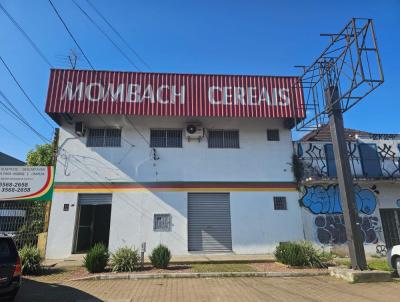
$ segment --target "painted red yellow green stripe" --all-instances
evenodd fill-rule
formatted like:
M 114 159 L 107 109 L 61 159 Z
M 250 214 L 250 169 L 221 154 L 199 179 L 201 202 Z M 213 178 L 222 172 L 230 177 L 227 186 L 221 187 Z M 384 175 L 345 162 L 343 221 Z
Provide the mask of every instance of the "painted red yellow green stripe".
M 129 192 L 152 191 L 179 192 L 196 192 L 200 191 L 213 192 L 240 191 L 296 191 L 297 189 L 296 183 L 292 182 L 139 182 L 110 182 L 106 183 L 92 182 L 57 182 L 55 185 L 55 192 L 77 192 L 81 193 L 90 192 L 95 192 L 99 193 L 108 192 Z
M 47 169 L 47 175 L 46 180 L 44 184 L 40 189 L 33 193 L 17 197 L 13 197 L 12 200 L 51 200 L 52 198 L 53 189 L 55 172 L 53 166 L 48 166 Z

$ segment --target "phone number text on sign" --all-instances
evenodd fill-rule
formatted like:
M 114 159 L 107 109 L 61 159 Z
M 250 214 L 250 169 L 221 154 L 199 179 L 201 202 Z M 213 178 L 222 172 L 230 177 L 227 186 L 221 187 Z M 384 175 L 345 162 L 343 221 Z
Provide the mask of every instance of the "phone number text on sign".
M 30 192 L 31 190 L 30 186 L 29 188 L 29 183 L 25 182 L 0 182 L 0 191 L 3 192 Z
M 0 199 L 17 199 L 34 195 L 43 192 L 44 188 L 48 186 L 49 169 L 48 167 L 10 166 L 2 166 L 0 169 Z

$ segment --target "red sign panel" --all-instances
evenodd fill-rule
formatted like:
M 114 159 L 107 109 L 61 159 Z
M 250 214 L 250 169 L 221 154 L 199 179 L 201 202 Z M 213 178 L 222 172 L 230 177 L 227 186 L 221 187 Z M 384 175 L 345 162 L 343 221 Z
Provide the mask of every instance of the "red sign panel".
M 294 88 L 297 77 L 246 76 L 236 75 L 169 74 L 161 73 L 123 72 L 55 69 L 51 71 L 46 108 L 47 113 L 111 114 L 158 116 L 196 116 L 281 118 L 304 117 L 304 101 L 302 88 Z

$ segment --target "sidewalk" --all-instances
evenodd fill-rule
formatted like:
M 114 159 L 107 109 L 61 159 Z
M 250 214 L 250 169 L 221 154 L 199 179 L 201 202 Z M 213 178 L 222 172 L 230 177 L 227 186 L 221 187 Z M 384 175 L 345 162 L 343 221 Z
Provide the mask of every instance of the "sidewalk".
M 250 262 L 254 263 L 259 262 L 273 262 L 276 260 L 272 254 L 249 254 L 245 255 L 227 254 L 191 254 L 193 255 L 173 256 L 170 262 L 172 264 L 183 264 L 206 263 L 233 263 L 237 262 L 244 263 Z M 52 267 L 60 267 L 81 266 L 83 263 L 83 258 L 86 254 L 74 254 L 69 257 L 65 259 L 47 259 L 43 261 L 43 266 Z M 150 263 L 149 257 L 145 257 L 145 262 L 146 264 Z

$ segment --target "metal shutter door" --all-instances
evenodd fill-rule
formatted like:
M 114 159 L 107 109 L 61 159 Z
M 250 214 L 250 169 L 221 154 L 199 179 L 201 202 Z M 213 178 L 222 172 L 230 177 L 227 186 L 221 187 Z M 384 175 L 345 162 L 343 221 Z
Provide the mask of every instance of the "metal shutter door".
M 232 250 L 231 226 L 230 205 L 230 197 L 229 193 L 188 193 L 188 250 L 191 251 L 218 252 L 227 252 Z
M 112 194 L 79 194 L 78 197 L 78 204 L 81 205 L 96 205 L 107 204 L 111 204 L 112 200 Z

